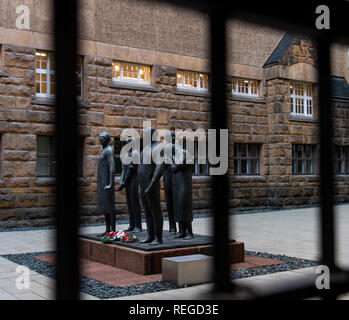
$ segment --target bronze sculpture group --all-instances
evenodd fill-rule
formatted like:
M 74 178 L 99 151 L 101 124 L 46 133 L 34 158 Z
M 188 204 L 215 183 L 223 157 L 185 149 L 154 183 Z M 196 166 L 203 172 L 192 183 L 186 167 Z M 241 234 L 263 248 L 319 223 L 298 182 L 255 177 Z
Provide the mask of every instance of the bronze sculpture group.
M 163 175 L 165 196 L 169 222 L 169 231 L 176 238 L 190 239 L 194 237 L 192 229 L 193 214 L 192 201 L 192 167 L 188 162 L 188 152 L 175 143 L 175 134 L 171 132 L 173 142 L 164 145 L 157 140 L 155 128 L 149 127 L 144 130 L 144 134 L 150 134 L 153 138 L 150 146 L 146 146 L 140 153 L 140 160 L 139 164 L 132 162 L 122 165 L 122 172 L 118 191 L 125 188 L 129 219 L 129 227 L 126 231 L 137 232 L 142 231 L 140 199 L 145 213 L 147 230 L 147 237 L 140 242 L 155 245 L 163 244 L 163 218 L 161 210 L 160 193 L 160 179 Z M 103 148 L 98 161 L 97 194 L 98 212 L 105 215 L 106 232 L 115 231 L 116 226 L 115 211 L 114 172 L 114 162 L 112 149 L 109 145 L 111 136 L 105 132 L 100 134 L 100 142 Z M 172 158 L 165 163 L 154 161 L 152 154 L 165 155 L 166 151 L 171 151 Z M 128 155 L 131 157 L 136 150 L 131 150 Z M 127 143 L 131 142 L 135 138 L 129 137 Z M 180 233 L 177 234 L 176 222 Z M 150 162 L 143 161 L 150 158 Z

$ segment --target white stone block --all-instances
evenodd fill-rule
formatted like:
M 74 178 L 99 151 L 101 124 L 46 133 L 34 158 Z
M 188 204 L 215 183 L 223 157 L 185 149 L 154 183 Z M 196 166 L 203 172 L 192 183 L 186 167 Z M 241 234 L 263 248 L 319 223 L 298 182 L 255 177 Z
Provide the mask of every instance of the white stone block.
M 162 281 L 171 281 L 180 287 L 185 285 L 206 283 L 212 281 L 213 263 L 213 257 L 208 256 L 200 254 L 196 254 L 192 255 L 180 256 L 175 257 L 163 258 L 162 261 Z

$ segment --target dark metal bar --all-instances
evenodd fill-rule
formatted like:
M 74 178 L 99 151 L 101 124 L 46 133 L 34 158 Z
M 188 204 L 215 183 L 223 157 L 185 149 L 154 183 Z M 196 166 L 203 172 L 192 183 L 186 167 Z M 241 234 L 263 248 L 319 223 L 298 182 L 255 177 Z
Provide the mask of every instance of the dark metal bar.
M 211 38 L 211 62 L 212 84 L 212 95 L 211 112 L 212 128 L 217 130 L 217 136 L 216 145 L 219 146 L 219 130 L 227 128 L 226 86 L 226 18 L 224 12 L 224 8 L 217 5 L 211 12 L 210 16 Z M 232 285 L 230 279 L 230 270 L 228 240 L 229 233 L 228 208 L 228 181 L 227 174 L 221 175 L 213 176 L 213 191 L 212 196 L 214 215 L 214 244 L 215 250 L 214 254 L 215 276 L 215 289 L 218 291 L 227 291 L 232 289 Z
M 333 134 L 332 115 L 331 90 L 330 81 L 330 55 L 329 51 L 330 43 L 328 39 L 324 37 L 317 39 L 318 47 L 319 101 L 319 117 L 320 123 L 319 127 L 320 145 L 320 194 L 321 216 L 321 263 L 331 268 L 335 268 L 335 254 L 334 223 L 333 196 L 333 183 L 332 138 Z
M 57 228 L 56 235 L 57 254 L 56 261 L 56 299 L 70 300 L 79 298 L 79 269 L 77 236 L 78 224 L 78 211 L 79 207 L 77 187 L 78 141 L 77 110 L 77 103 L 75 93 L 75 86 L 76 54 L 77 50 L 76 37 L 76 31 L 77 27 L 76 20 L 76 0 L 56 0 L 54 3 L 55 17 L 55 46 L 56 68 L 56 124 L 57 158 L 56 203 L 56 224 Z

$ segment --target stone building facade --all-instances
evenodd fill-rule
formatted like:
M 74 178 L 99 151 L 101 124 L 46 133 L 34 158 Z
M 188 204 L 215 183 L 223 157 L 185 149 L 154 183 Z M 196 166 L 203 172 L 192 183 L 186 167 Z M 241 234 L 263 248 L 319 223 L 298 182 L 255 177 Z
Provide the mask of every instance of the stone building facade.
M 208 16 L 154 2 L 95 0 L 81 1 L 79 12 L 79 71 L 79 124 L 81 139 L 81 172 L 80 183 L 82 211 L 81 222 L 96 222 L 104 219 L 96 213 L 97 162 L 100 149 L 98 135 L 107 130 L 113 138 L 112 145 L 117 153 L 121 131 L 126 128 L 142 129 L 144 120 L 150 120 L 156 128 L 187 129 L 209 128 L 210 104 L 208 46 Z M 318 201 L 318 131 L 316 45 L 307 38 L 234 20 L 228 23 L 228 61 L 227 94 L 229 118 L 229 152 L 230 206 L 232 210 L 249 210 L 316 205 Z M 6 0 L 0 10 L 0 40 L 1 44 L 0 91 L 0 228 L 49 225 L 53 223 L 54 189 L 54 149 L 53 142 L 54 130 L 54 75 L 51 0 Z M 349 88 L 347 82 L 347 48 L 337 45 L 332 48 L 332 74 L 336 154 L 336 201 L 348 202 L 349 160 Z M 210 212 L 210 181 L 206 166 L 197 166 L 193 178 L 193 199 L 195 212 Z M 30 30 L 16 28 L 16 7 L 23 4 L 30 9 Z M 116 191 L 117 214 L 127 213 L 124 191 Z M 129 73 L 132 81 L 123 81 Z M 164 215 L 166 209 L 162 192 Z M 119 175 L 114 178 L 118 186 Z

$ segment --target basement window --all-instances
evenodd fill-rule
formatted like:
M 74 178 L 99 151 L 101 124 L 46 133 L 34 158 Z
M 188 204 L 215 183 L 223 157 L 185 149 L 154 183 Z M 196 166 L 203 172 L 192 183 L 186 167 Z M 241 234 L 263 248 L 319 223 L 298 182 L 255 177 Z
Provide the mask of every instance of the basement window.
M 315 145 L 304 145 L 301 144 L 297 145 L 292 145 L 292 149 L 293 169 L 293 174 L 297 175 L 308 174 L 314 174 L 314 167 L 315 149 Z
M 56 166 L 55 153 L 54 138 L 51 136 L 37 136 L 37 176 L 44 177 L 51 177 L 56 175 Z
M 335 155 L 335 172 L 338 174 L 348 174 L 349 172 L 349 146 L 336 146 Z
M 234 143 L 234 166 L 235 174 L 240 175 L 258 175 L 260 171 L 260 145 L 258 144 Z

